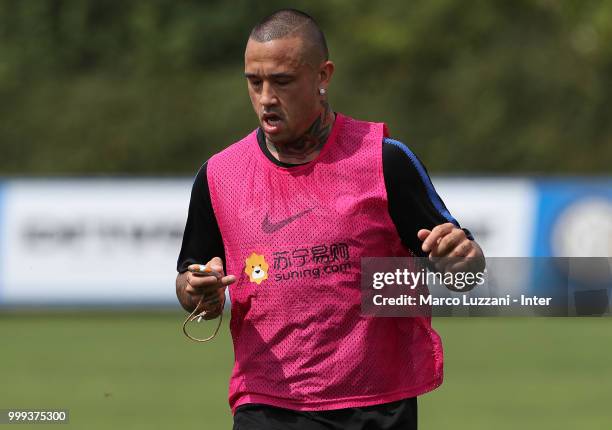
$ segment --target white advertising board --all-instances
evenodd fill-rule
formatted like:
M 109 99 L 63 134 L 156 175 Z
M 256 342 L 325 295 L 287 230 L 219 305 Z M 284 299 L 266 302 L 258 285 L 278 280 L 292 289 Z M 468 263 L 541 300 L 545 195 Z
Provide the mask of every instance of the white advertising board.
M 1 257 L 0 301 L 5 304 L 70 303 L 85 303 L 140 304 L 176 302 L 174 286 L 176 272 L 175 267 L 187 214 L 191 184 L 189 180 L 160 181 L 154 180 L 24 180 L 4 182 L 3 212 L 0 229 Z
M 470 229 L 481 246 L 486 257 L 527 257 L 531 255 L 534 238 L 535 221 L 538 207 L 538 193 L 531 181 L 518 179 L 447 179 L 433 180 L 437 191 L 451 213 L 463 227 Z M 522 265 L 518 273 L 513 265 L 507 264 L 498 267 L 494 275 L 488 278 L 487 289 L 516 294 L 522 293 L 528 288 L 531 271 L 526 269 L 526 264 Z
M 483 249 L 486 256 L 491 257 L 526 257 L 531 255 L 534 239 L 534 232 L 538 201 L 538 194 L 532 182 L 527 180 L 515 179 L 456 179 L 443 178 L 433 180 L 435 188 L 451 213 L 459 222 L 462 226 L 472 231 L 476 239 Z

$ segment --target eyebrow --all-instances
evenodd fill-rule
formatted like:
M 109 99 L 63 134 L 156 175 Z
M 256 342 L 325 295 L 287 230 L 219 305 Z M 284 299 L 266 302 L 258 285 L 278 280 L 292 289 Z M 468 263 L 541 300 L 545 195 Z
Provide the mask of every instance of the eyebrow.
M 293 78 L 294 78 L 294 75 L 286 73 L 276 73 L 269 75 L 269 76 L 274 79 Z M 255 78 L 260 77 L 256 74 L 252 73 L 246 73 L 244 74 L 247 79 L 250 78 Z

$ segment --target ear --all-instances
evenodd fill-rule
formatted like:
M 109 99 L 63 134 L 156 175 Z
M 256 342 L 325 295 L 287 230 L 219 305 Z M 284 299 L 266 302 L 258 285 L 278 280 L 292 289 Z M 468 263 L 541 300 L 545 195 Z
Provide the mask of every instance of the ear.
M 319 71 L 319 88 L 323 88 L 327 89 L 332 78 L 335 68 L 335 64 L 331 61 L 328 60 L 321 64 Z

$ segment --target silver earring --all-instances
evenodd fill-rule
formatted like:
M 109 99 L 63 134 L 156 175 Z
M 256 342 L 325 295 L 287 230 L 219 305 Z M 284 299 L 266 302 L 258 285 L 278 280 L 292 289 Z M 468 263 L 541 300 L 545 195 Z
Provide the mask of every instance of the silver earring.
M 324 88 L 319 88 L 319 94 L 321 95 L 325 95 L 326 93 L 326 89 Z

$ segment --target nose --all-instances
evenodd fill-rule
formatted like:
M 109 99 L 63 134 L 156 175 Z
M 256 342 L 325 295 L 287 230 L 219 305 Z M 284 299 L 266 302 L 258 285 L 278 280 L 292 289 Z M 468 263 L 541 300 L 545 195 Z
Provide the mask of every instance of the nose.
M 264 81 L 262 85 L 262 89 L 260 99 L 261 106 L 265 108 L 276 105 L 278 102 L 276 95 L 272 87 L 268 82 Z

